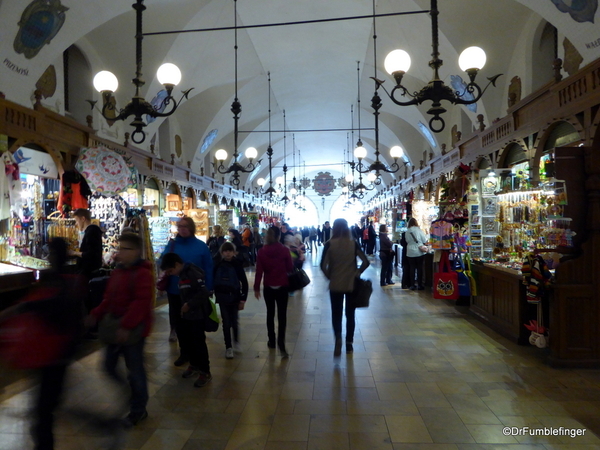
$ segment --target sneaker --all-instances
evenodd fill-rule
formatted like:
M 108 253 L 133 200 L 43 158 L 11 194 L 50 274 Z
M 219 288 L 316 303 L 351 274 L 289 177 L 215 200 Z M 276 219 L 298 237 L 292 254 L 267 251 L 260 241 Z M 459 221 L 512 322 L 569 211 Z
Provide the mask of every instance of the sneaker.
M 395 282 L 389 281 L 388 280 L 387 285 L 395 285 Z
M 226 359 L 233 359 L 234 357 L 233 347 L 232 349 L 231 347 L 226 349 L 226 355 L 225 353 Z
M 193 376 L 199 372 L 199 371 L 200 370 L 195 367 L 190 365 L 182 374 L 182 378 L 189 378 Z
M 346 346 L 346 353 L 353 353 L 353 343 L 348 343 L 347 341 Z
M 212 381 L 212 375 L 209 373 L 199 372 L 198 378 L 197 379 L 194 383 L 194 387 L 202 387 L 206 385 L 211 379 Z
M 146 410 L 142 411 L 144 412 L 138 413 L 129 413 L 129 415 L 123 419 L 123 424 L 126 428 L 130 428 L 136 425 L 140 422 L 144 420 L 148 417 L 148 414 Z
M 174 365 L 178 367 L 183 365 L 189 362 L 189 358 L 185 356 L 181 355 L 174 361 Z
M 273 349 L 277 348 L 276 347 L 276 344 L 272 341 L 268 341 L 267 344 L 268 348 Z
M 169 339 L 169 342 L 176 342 L 177 340 L 177 335 L 175 330 L 174 329 L 170 331 Z

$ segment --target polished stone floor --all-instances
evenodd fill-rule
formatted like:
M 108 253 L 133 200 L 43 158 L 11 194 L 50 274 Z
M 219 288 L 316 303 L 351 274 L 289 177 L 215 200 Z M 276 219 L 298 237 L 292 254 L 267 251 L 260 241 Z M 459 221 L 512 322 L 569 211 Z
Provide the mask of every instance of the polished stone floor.
M 514 345 L 472 319 L 465 309 L 432 298 L 427 291 L 405 291 L 396 286 L 379 288 L 377 258 L 365 274 L 375 282 L 370 308 L 358 310 L 354 353 L 334 358 L 327 285 L 315 257 L 304 265 L 313 282 L 289 301 L 287 346 L 291 357 L 282 359 L 276 350 L 267 349 L 264 303 L 251 297 L 241 316 L 241 352 L 232 360 L 226 360 L 221 331 L 208 335 L 213 380 L 204 388 L 193 388 L 193 379 L 181 379 L 182 368 L 173 367 L 177 346 L 168 342 L 167 307 L 157 308 L 155 331 L 148 340 L 147 357 L 150 393 L 149 418 L 121 436 L 121 442 L 112 448 L 154 450 L 236 449 L 298 450 L 302 449 L 371 450 L 491 450 L 510 447 L 520 450 L 600 449 L 600 370 L 555 370 L 544 364 L 544 350 Z M 117 414 L 123 397 L 100 371 L 101 351 L 94 351 L 71 366 L 68 387 L 56 427 L 57 449 L 106 449 L 114 439 L 114 433 L 98 426 L 95 416 Z M 34 390 L 24 378 L 6 387 L 0 397 L 0 450 L 21 450 L 33 447 L 28 434 L 28 406 Z M 579 429 L 580 436 L 542 434 Z M 524 427 L 543 435 L 513 434 Z

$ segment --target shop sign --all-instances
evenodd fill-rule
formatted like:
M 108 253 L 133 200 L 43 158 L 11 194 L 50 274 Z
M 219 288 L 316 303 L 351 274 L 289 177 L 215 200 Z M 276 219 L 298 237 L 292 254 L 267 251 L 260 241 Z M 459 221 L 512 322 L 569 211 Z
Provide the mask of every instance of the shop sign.
M 19 166 L 19 170 L 21 174 L 33 175 L 51 179 L 58 179 L 58 170 L 50 154 L 25 147 L 20 147 L 13 155 L 16 161 Z

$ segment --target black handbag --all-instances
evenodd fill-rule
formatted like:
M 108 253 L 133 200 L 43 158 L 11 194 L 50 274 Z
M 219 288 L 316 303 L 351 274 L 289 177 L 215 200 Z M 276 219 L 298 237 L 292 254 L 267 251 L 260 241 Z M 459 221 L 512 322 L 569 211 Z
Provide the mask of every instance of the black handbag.
M 369 307 L 370 297 L 373 291 L 372 284 L 371 280 L 360 279 L 362 278 L 356 278 L 355 281 L 354 290 L 347 296 L 348 302 L 351 307 L 358 308 L 364 308 Z
M 294 291 L 299 290 L 305 287 L 310 283 L 310 279 L 304 270 L 299 268 L 295 268 L 292 272 L 288 274 L 288 287 L 289 291 Z

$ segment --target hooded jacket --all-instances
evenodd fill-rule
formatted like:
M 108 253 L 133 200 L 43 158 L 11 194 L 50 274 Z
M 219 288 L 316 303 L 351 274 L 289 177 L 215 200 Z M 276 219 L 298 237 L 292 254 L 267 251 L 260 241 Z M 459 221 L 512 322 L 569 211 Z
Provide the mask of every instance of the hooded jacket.
M 259 251 L 257 256 L 255 282 L 254 283 L 254 291 L 260 290 L 260 284 L 264 273 L 264 286 L 288 286 L 288 273 L 292 272 L 293 266 L 290 250 L 282 244 L 278 242 L 276 243 L 263 246 Z

